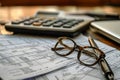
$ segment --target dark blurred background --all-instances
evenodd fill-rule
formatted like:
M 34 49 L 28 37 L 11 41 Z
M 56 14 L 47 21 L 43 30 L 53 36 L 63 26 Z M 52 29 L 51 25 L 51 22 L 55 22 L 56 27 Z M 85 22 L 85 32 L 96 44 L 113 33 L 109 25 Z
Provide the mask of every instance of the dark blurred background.
M 63 6 L 68 5 L 83 6 L 98 6 L 109 5 L 120 6 L 120 0 L 0 0 L 0 5 L 3 6 L 29 6 L 40 5 L 44 5 L 42 6 L 47 5 L 54 5 Z

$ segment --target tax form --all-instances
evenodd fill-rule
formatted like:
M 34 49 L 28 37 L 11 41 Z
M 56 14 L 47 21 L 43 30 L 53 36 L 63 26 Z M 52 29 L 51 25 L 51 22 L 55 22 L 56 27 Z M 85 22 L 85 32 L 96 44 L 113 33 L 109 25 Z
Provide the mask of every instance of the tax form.
M 55 43 L 56 39 L 48 38 L 28 36 L 21 35 L 23 36 L 17 35 L 13 35 L 11 36 L 0 36 L 0 77 L 4 79 L 2 80 L 18 80 L 25 79 L 33 77 L 44 74 L 57 69 L 61 68 L 65 66 L 71 62 L 72 62 L 71 59 L 61 58 L 54 53 L 51 49 Z
M 99 65 L 96 66 L 92 68 L 88 67 L 83 66 L 85 65 L 79 65 L 81 64 L 77 63 L 75 64 L 74 64 L 70 66 L 64 67 L 63 69 L 52 72 L 47 74 L 43 76 L 34 78 L 33 80 L 106 80 L 106 79 L 102 73 L 101 69 L 100 69 Z M 115 79 L 116 80 L 120 80 L 120 58 L 117 59 L 115 58 L 119 56 L 120 56 L 120 55 L 120 51 L 116 51 L 118 52 L 114 51 L 112 51 L 110 55 L 108 56 L 107 57 L 107 61 L 109 62 L 110 66 L 112 69 L 114 73 Z M 115 55 L 116 54 L 119 54 L 118 56 Z M 114 55 L 114 53 L 112 52 L 116 52 L 115 53 Z M 114 58 L 111 58 L 112 57 Z
M 99 67 L 99 65 L 97 65 L 93 67 L 87 67 L 82 65 L 77 62 L 77 58 L 76 57 L 72 59 L 68 58 L 64 58 L 56 55 L 51 49 L 55 44 L 57 40 L 56 38 L 46 37 L 34 36 L 18 35 L 6 36 L 0 35 L 0 77 L 4 79 L 2 80 L 20 80 L 24 79 L 37 80 L 89 80 L 87 79 L 94 80 L 105 80 L 105 79 Z M 116 50 L 116 49 L 103 44 L 99 42 L 97 42 L 98 45 L 101 50 L 103 50 L 106 54 L 106 59 L 110 65 L 114 73 L 115 77 L 116 80 L 120 80 L 120 51 Z M 77 44 L 84 46 L 85 45 L 89 45 L 87 38 L 86 36 L 81 35 L 73 39 L 77 42 Z
M 87 67 L 78 63 L 74 63 L 76 64 L 72 64 L 71 66 L 67 66 L 62 69 L 58 70 L 55 71 L 44 75 L 44 76 L 34 78 L 33 80 L 106 80 L 106 79 L 102 73 L 102 71 L 99 66 L 100 65 L 97 65 L 93 67 Z M 100 49 L 106 53 L 106 59 L 113 71 L 115 78 L 115 80 L 120 80 L 120 51 L 116 49 L 106 45 L 97 41 L 96 41 L 99 46 Z M 89 43 L 87 41 L 87 37 L 83 36 L 80 37 L 74 40 L 78 43 L 77 44 L 85 46 L 85 45 L 89 45 Z

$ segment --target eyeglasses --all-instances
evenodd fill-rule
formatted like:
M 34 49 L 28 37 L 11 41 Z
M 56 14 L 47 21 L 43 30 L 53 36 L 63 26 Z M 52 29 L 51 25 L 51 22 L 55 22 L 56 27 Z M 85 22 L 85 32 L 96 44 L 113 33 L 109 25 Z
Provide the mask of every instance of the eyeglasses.
M 73 53 L 76 52 L 77 52 L 77 58 L 81 65 L 82 64 L 86 66 L 92 66 L 96 64 L 100 61 L 100 59 L 105 57 L 105 55 L 100 49 L 90 46 L 83 46 L 83 47 L 79 45 L 77 45 L 75 41 L 68 37 L 61 37 L 59 38 L 58 39 L 58 40 L 54 47 L 55 48 L 51 48 L 53 52 L 54 51 L 57 55 L 64 57 L 68 56 Z M 98 53 L 95 53 L 96 50 Z

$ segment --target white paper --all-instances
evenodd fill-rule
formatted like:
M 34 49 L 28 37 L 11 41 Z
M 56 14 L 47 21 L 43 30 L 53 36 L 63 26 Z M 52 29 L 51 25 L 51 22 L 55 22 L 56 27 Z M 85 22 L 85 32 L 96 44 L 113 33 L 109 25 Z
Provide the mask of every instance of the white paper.
M 34 80 L 106 80 L 106 79 L 102 73 L 102 71 L 100 67 L 98 66 L 100 65 L 97 65 L 91 68 L 92 67 L 87 67 L 78 63 L 73 64 L 75 65 L 65 67 L 62 69 L 46 74 L 46 75 L 34 78 Z M 114 74 L 115 80 L 120 80 L 120 51 L 116 49 L 106 45 L 97 41 L 96 41 L 100 49 L 104 51 L 106 54 L 106 59 L 112 70 Z M 87 43 L 87 38 L 84 36 L 80 37 L 75 39 L 75 40 L 78 44 L 83 45 L 89 45 L 88 41 Z
M 32 36 L 18 35 L 6 36 L 2 36 L 1 34 L 0 39 L 0 76 L 5 80 L 19 80 L 28 78 L 31 80 L 35 80 L 33 79 L 40 80 L 89 80 L 87 79 L 96 80 L 103 80 L 105 79 L 102 73 L 101 72 L 100 68 L 98 65 L 94 66 L 94 69 L 89 67 L 84 66 L 75 61 L 77 61 L 77 54 L 76 54 L 71 57 L 73 57 L 72 59 L 66 58 L 61 57 L 56 55 L 51 49 L 55 44 L 57 41 L 57 39 L 55 38 L 48 37 Z M 119 75 L 120 69 L 120 51 L 119 51 L 114 48 L 108 46 L 98 42 L 97 43 L 100 49 L 104 51 L 106 54 L 106 59 L 110 65 L 115 75 L 116 80 L 118 80 L 120 79 Z M 76 44 L 78 44 L 82 46 L 89 45 L 88 41 L 86 37 L 82 35 L 81 35 L 73 39 L 78 43 Z M 36 78 L 30 78 L 33 77 L 34 77 Z M 39 76 L 37 77 L 34 76 Z
M 47 73 L 48 72 L 61 68 L 65 66 L 71 62 L 74 62 L 70 60 L 72 59 L 62 58 L 60 57 L 54 53 L 51 49 L 54 45 L 56 43 L 56 39 L 54 38 L 37 37 L 33 36 L 26 36 L 15 35 L 11 36 L 0 36 L 0 77 L 1 77 L 5 80 L 15 80 L 24 79 L 36 76 Z

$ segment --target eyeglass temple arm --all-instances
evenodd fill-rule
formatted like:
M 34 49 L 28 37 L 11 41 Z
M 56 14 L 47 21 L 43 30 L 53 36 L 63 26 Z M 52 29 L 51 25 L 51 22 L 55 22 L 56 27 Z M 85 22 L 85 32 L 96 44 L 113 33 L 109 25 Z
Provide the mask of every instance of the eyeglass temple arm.
M 87 50 L 82 50 L 83 53 L 89 56 L 93 57 L 97 59 L 98 57 L 95 55 L 96 54 Z
M 66 48 L 71 50 L 73 47 L 70 47 L 65 44 L 60 40 L 60 44 L 62 45 Z

